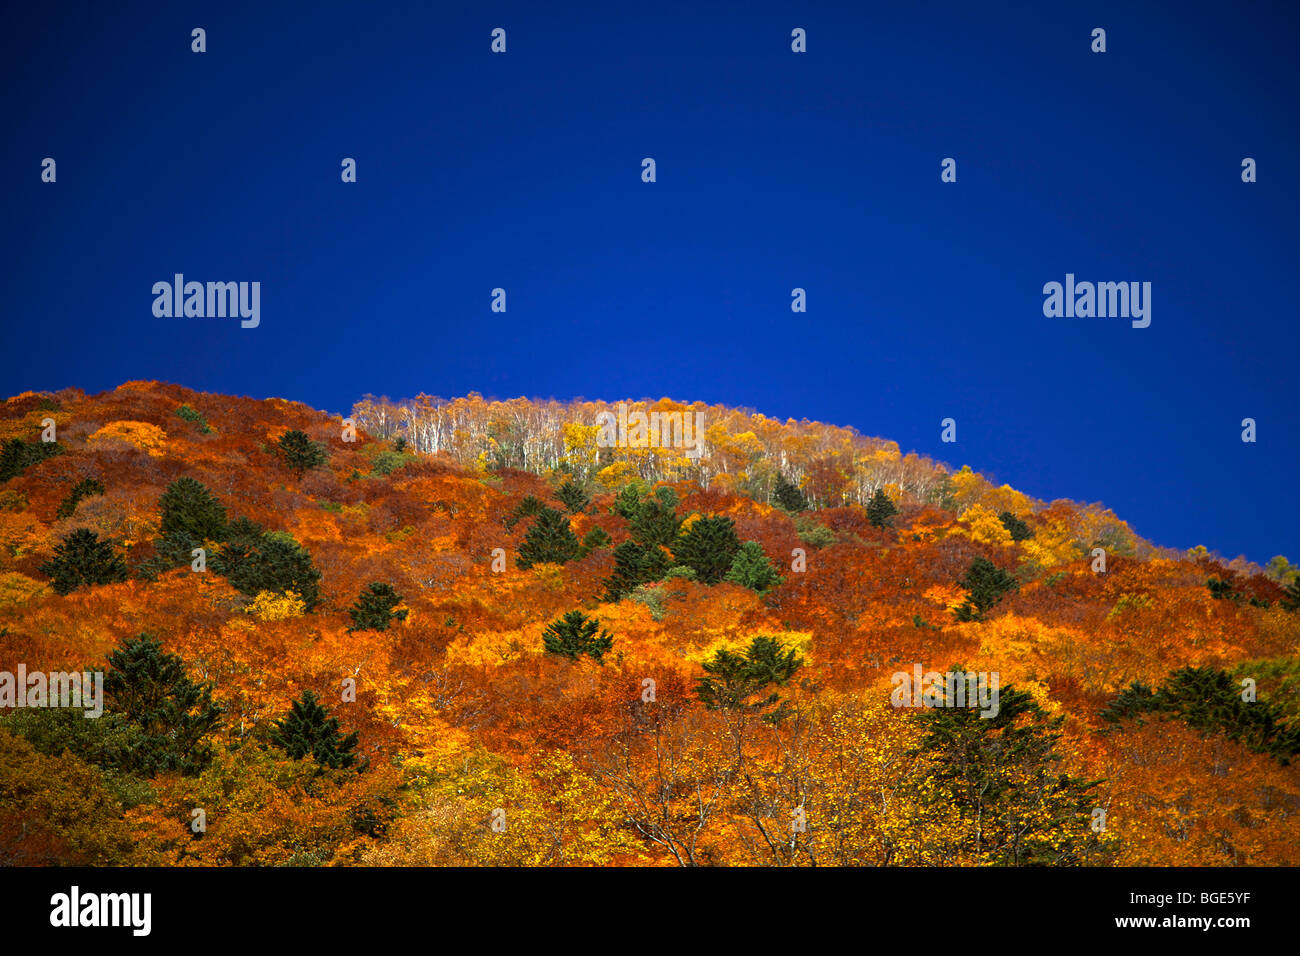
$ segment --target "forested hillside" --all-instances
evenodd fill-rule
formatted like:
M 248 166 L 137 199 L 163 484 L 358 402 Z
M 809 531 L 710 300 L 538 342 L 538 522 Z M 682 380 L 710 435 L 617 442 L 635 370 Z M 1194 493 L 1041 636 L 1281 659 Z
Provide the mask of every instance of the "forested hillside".
M 38 705 L 0 708 L 0 865 L 295 865 L 1269 865 L 1300 864 L 1300 584 L 1285 558 L 1265 568 L 1156 547 L 1102 506 L 1040 500 L 844 428 L 701 404 L 629 402 L 634 410 L 703 415 L 698 456 L 677 447 L 602 447 L 596 419 L 609 403 L 364 398 L 343 419 L 293 402 L 197 393 L 175 385 L 133 381 L 105 394 L 23 393 L 0 406 L 0 672 L 104 672 L 104 715 Z M 956 672 L 996 675 L 1001 691 L 996 715 L 956 706 L 898 706 L 898 675 Z

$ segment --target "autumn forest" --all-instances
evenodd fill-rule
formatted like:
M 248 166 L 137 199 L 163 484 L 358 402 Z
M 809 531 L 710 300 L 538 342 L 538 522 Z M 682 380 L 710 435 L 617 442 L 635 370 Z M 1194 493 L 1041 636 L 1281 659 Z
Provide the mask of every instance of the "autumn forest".
M 667 399 L 627 403 L 638 411 L 699 416 L 698 455 L 673 446 L 610 447 L 595 424 L 607 403 L 420 397 L 398 402 L 366 395 L 343 417 L 284 400 L 239 398 L 133 381 L 103 394 L 24 392 L 0 406 L 0 865 L 189 866 L 1123 866 L 1274 866 L 1300 863 L 1300 582 L 1284 556 L 1266 566 L 1148 543 L 1103 505 L 1041 499 L 847 428 Z M 101 674 L 103 714 L 55 705 L 15 681 L 24 674 Z M 916 700 L 901 692 L 928 674 L 989 675 L 999 689 L 994 712 L 961 704 L 951 682 Z

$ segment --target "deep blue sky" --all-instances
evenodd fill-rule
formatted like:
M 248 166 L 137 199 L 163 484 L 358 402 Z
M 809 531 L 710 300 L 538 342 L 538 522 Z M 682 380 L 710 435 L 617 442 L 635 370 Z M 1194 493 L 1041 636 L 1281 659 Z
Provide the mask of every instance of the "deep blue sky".
M 967 464 L 1038 497 L 1101 500 L 1156 544 L 1300 559 L 1295 483 L 1300 435 L 1296 398 L 1297 144 L 1294 3 L 742 4 L 531 3 L 29 4 L 10 12 L 5 31 L 3 246 L 7 346 L 0 358 L 0 391 L 110 388 L 130 379 L 158 379 L 216 392 L 289 398 L 341 413 L 363 394 L 698 399 L 853 426 L 954 464 Z M 262 326 L 245 331 L 236 319 L 155 319 L 151 286 L 178 271 L 189 279 L 261 281 Z M 1081 280 L 1153 282 L 1152 325 L 1139 331 L 1122 319 L 1044 318 L 1042 285 L 1070 272 Z M 958 445 L 940 443 L 940 419 L 957 419 Z M 792 287 L 808 289 L 808 314 L 790 313 Z M 342 157 L 357 158 L 358 183 L 340 183 Z M 940 183 L 942 158 L 958 159 L 958 183 Z M 192 27 L 207 29 L 208 53 L 190 53 Z M 507 289 L 508 313 L 490 312 L 490 289 Z M 489 52 L 491 29 L 507 29 L 507 54 Z M 1255 157 L 1260 181 L 1242 184 L 1240 161 Z M 808 30 L 808 53 L 790 52 L 794 26 Z M 39 181 L 43 157 L 57 159 L 57 184 Z M 657 159 L 658 183 L 642 184 L 640 161 Z M 1258 420 L 1259 442 L 1242 444 L 1240 422 Z M 1090 31 L 1106 28 L 1108 52 L 1092 54 Z

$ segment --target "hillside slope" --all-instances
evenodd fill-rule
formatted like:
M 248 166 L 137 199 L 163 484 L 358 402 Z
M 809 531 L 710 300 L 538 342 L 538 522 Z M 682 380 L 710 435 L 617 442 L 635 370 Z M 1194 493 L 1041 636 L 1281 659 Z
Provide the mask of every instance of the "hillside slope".
M 366 398 L 351 411 L 356 440 L 341 419 L 293 402 L 200 394 L 174 385 L 134 382 L 102 395 L 24 393 L 0 407 L 5 476 L 0 488 L 0 672 L 109 671 L 104 718 L 35 707 L 0 712 L 0 862 L 130 864 L 973 864 L 977 863 L 1269 865 L 1300 862 L 1300 777 L 1295 763 L 1300 632 L 1294 579 L 1151 546 L 1103 507 L 1038 500 L 844 429 L 668 400 L 630 407 L 704 414 L 702 450 L 600 447 L 596 403 Z M 958 669 L 998 680 L 1001 714 L 898 706 L 899 676 Z M 194 686 L 207 684 L 220 717 L 205 724 L 201 694 L 166 672 L 166 654 L 177 655 Z M 312 692 L 340 726 L 335 733 L 303 692 Z M 51 421 L 58 449 L 38 446 Z

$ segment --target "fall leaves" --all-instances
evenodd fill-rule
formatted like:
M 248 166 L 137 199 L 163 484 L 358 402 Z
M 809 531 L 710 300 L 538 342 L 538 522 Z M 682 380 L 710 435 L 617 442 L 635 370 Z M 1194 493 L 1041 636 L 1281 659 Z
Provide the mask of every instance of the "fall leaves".
M 1258 675 L 1261 700 L 1289 700 L 1300 634 L 1285 583 L 1227 568 L 1203 555 L 1157 553 L 1100 506 L 1038 502 L 967 470 L 951 472 L 844 430 L 707 407 L 706 451 L 699 462 L 597 446 L 582 403 L 488 402 L 480 398 L 357 405 L 357 442 L 342 442 L 338 421 L 289 402 L 220 398 L 143 382 L 89 400 L 75 392 L 10 400 L 1 419 L 11 474 L 0 489 L 0 660 L 56 669 L 102 666 L 115 653 L 154 663 L 189 706 L 167 720 L 123 704 L 88 731 L 32 714 L 0 716 L 0 853 L 15 861 L 178 864 L 719 865 L 923 865 L 1294 862 L 1300 833 L 1298 770 L 1249 748 L 1255 738 L 1161 709 L 1111 727 L 1100 715 L 1133 681 L 1158 688 L 1182 667 L 1216 668 L 1237 680 Z M 890 708 L 889 675 L 918 661 L 997 672 L 1018 695 L 1009 725 Z M 60 452 L 30 451 L 44 417 L 57 417 Z M 194 747 L 169 754 L 164 726 L 195 729 Z M 1089 562 L 1094 547 L 1108 551 L 1104 574 Z M 1278 729 L 1297 719 L 1295 710 L 1269 714 Z M 1106 831 L 1091 829 L 1095 809 L 1106 811 Z

